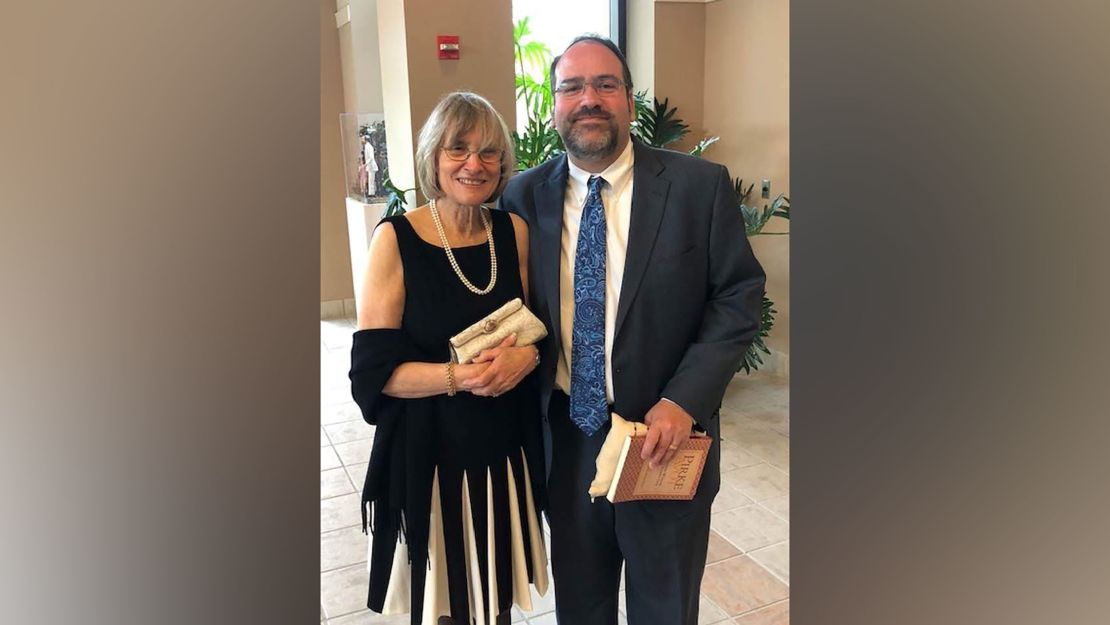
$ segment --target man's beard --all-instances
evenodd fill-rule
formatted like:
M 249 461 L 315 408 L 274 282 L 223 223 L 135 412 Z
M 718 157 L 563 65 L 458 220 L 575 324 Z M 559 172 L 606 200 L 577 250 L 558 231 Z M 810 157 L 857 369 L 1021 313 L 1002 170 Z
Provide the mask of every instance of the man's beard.
M 612 155 L 618 144 L 618 130 L 616 124 L 610 115 L 606 121 L 608 131 L 591 140 L 587 139 L 582 136 L 584 129 L 575 126 L 574 121 L 570 122 L 562 136 L 566 149 L 572 155 L 587 161 Z

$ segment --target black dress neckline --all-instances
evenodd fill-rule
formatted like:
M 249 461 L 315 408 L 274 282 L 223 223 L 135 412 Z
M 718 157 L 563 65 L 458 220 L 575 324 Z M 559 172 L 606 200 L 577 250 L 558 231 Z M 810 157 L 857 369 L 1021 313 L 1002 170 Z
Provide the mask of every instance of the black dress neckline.
M 415 236 L 416 239 L 428 246 L 441 250 L 445 250 L 446 248 L 426 240 L 417 233 L 411 221 L 404 215 L 399 216 L 404 220 Z M 457 250 L 467 250 L 475 248 L 488 248 L 489 242 L 488 237 L 486 242 L 471 245 L 461 246 L 452 246 L 450 248 L 453 252 Z

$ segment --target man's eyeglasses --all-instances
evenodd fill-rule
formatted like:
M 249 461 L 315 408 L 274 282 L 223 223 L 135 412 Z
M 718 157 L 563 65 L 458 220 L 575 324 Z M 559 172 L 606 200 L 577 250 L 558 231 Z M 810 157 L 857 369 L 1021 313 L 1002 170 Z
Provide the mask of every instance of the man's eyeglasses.
M 561 96 L 568 98 L 574 98 L 583 95 L 586 86 L 591 86 L 598 95 L 603 96 L 610 96 L 615 94 L 622 88 L 624 84 L 622 80 L 612 77 L 600 77 L 589 81 L 573 80 L 561 82 L 554 91 Z
M 486 148 L 479 150 L 470 150 L 469 148 L 460 146 L 453 146 L 451 147 L 441 148 L 450 160 L 457 161 L 466 161 L 472 152 L 478 154 L 480 161 L 487 164 L 498 164 L 502 161 L 503 150 L 491 148 Z

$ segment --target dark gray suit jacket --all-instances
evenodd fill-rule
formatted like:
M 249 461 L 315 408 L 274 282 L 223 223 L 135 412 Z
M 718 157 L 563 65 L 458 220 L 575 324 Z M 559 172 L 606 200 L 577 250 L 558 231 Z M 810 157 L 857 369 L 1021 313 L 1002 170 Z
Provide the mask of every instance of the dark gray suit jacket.
M 615 411 L 629 420 L 642 421 L 647 411 L 663 396 L 681 405 L 714 439 L 719 439 L 718 410 L 726 388 L 758 330 L 765 276 L 748 243 L 738 202 L 725 167 L 684 154 L 634 143 L 633 192 L 627 254 L 616 322 L 612 359 Z M 554 384 L 557 356 L 561 347 L 559 291 L 561 238 L 564 196 L 568 174 L 567 159 L 564 155 L 513 177 L 500 200 L 500 207 L 520 215 L 529 224 L 530 306 L 550 331 L 541 344 L 540 395 L 545 416 Z

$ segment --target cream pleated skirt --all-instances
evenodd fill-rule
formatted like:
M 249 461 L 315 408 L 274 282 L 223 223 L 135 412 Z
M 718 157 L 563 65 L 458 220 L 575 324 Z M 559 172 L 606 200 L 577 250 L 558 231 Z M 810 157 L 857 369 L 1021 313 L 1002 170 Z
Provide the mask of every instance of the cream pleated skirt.
M 482 475 L 470 475 L 464 472 L 462 479 L 462 531 L 470 618 L 475 625 L 495 625 L 499 610 L 498 566 L 511 566 L 512 603 L 526 611 L 533 609 L 529 584 L 528 560 L 532 562 L 533 584 L 539 596 L 544 596 L 548 590 L 547 557 L 541 526 L 536 514 L 527 462 L 521 453 L 523 476 L 515 476 L 509 457 L 505 459 L 509 479 L 498 487 L 507 489 L 509 517 L 509 537 L 498 536 L 495 530 L 498 523 L 493 522 L 495 484 L 489 469 Z M 451 612 L 439 475 L 437 468 L 432 483 L 428 545 L 428 567 L 423 593 L 422 625 L 437 625 L 440 616 L 456 617 Z M 407 545 L 400 539 L 394 556 L 382 614 L 401 614 L 409 612 L 412 600 L 411 573 Z M 486 498 L 485 523 L 478 523 L 471 503 L 469 483 L 473 478 L 486 481 Z M 498 562 L 495 547 L 505 539 L 509 540 L 511 556 L 510 562 Z M 479 558 L 480 542 L 474 528 L 481 525 L 486 527 L 486 558 Z M 483 573 L 480 562 L 484 559 L 490 570 Z M 517 484 L 524 484 L 524 493 L 518 492 Z M 521 518 L 520 509 L 526 510 L 525 518 Z M 488 580 L 484 589 L 482 578 Z M 368 563 L 373 561 L 368 552 Z

